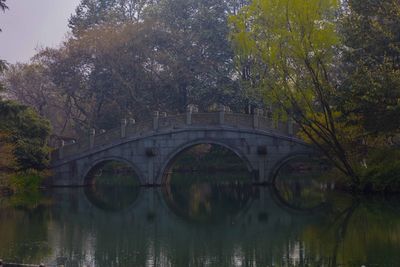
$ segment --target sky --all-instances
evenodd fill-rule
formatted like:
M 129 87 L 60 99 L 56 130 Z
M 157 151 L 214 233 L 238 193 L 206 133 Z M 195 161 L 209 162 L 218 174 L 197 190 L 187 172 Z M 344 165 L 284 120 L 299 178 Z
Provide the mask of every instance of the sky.
M 28 62 L 31 57 L 35 54 L 37 49 L 41 47 L 56 47 L 60 45 L 68 32 L 68 19 L 74 11 L 80 0 L 7 0 L 6 3 L 9 7 L 6 13 L 0 12 L 0 27 L 2 31 L 0 34 L 0 59 L 4 59 L 10 63 L 23 62 Z

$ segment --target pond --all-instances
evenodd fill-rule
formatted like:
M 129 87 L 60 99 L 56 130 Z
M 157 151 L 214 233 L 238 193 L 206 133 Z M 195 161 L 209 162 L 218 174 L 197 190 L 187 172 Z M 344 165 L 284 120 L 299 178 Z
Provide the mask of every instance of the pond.
M 0 198 L 0 258 L 8 262 L 31 263 L 44 263 L 48 266 L 183 266 L 393 266 L 397 266 L 400 261 L 400 200 L 394 197 L 389 199 L 377 198 L 364 199 L 336 192 L 333 185 L 320 178 L 326 166 L 317 161 L 304 163 L 292 162 L 285 165 L 276 176 L 275 186 L 253 186 L 249 181 L 252 175 L 240 166 L 236 169 L 232 167 L 232 160 L 229 168 L 207 168 L 204 158 L 194 165 L 186 158 L 185 164 L 176 164 L 168 174 L 166 186 L 158 188 L 144 188 L 129 182 L 125 171 L 120 168 L 113 174 L 104 170 L 101 175 L 97 175 L 98 182 L 87 188 L 68 188 L 47 190 L 26 199 L 16 196 Z M 113 179 L 119 184 L 103 183 L 99 181 Z

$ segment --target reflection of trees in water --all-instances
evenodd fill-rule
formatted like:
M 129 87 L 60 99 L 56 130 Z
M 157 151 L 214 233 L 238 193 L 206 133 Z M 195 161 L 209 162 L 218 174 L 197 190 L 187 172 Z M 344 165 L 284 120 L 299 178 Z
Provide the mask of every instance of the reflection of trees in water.
M 323 255 L 327 266 L 396 266 L 400 260 L 400 256 L 398 252 L 400 249 L 400 208 L 397 203 L 394 207 L 392 202 L 388 202 L 381 199 L 365 199 L 343 195 L 337 195 L 332 205 L 332 212 L 326 215 L 325 220 L 320 225 L 308 226 L 303 232 L 303 238 L 309 248 L 314 248 L 314 254 Z
M 114 161 L 107 161 L 99 164 L 92 169 L 86 178 L 88 182 L 89 186 L 86 187 L 84 191 L 87 198 L 95 207 L 105 211 L 120 211 L 129 207 L 135 202 L 138 197 L 140 191 L 139 180 L 133 169 L 128 165 L 122 162 Z
M 40 262 L 47 257 L 46 248 L 53 247 L 57 257 L 64 257 L 66 266 L 183 266 L 283 266 L 396 266 L 400 260 L 400 208 L 398 199 L 387 201 L 380 199 L 358 199 L 351 196 L 330 192 L 327 196 L 327 202 L 331 203 L 329 210 L 319 210 L 308 214 L 289 209 L 282 209 L 282 205 L 277 205 L 269 188 L 201 183 L 195 183 L 187 187 L 170 187 L 171 199 L 168 207 L 162 201 L 156 202 L 163 195 L 155 189 L 144 190 L 140 198 L 132 208 L 127 208 L 122 212 L 108 213 L 88 205 L 85 194 L 72 190 L 63 189 L 64 194 L 54 194 L 55 203 L 53 207 L 46 207 L 34 211 L 14 209 L 10 210 L 4 209 L 0 210 L 0 254 L 7 259 L 32 263 Z M 20 245 L 17 249 L 4 253 L 13 242 Z M 157 216 L 150 222 L 146 216 L 150 210 Z M 168 208 L 180 213 L 182 220 L 173 215 Z
M 306 168 L 292 176 L 285 172 L 286 178 L 277 180 L 277 192 L 237 183 L 239 174 L 193 175 L 172 173 L 164 193 L 169 208 L 185 220 L 178 220 L 162 205 L 154 201 L 154 195 L 144 199 L 153 201 L 151 205 L 140 203 L 131 209 L 139 194 L 139 187 L 107 187 L 96 183 L 91 187 L 85 189 L 85 196 L 70 192 L 64 195 L 65 201 L 62 205 L 31 210 L 4 208 L 0 210 L 0 254 L 4 259 L 13 261 L 40 262 L 51 253 L 49 242 L 53 242 L 54 250 L 66 258 L 67 266 L 130 266 L 234 266 L 347 266 L 396 266 L 400 260 L 400 211 L 398 198 L 389 202 L 381 199 L 362 199 L 329 191 L 321 190 L 319 177 L 308 176 Z M 108 211 L 118 211 L 124 208 L 124 212 L 108 213 L 89 208 L 84 197 L 88 198 L 95 207 Z M 330 204 L 327 210 L 314 209 L 322 200 Z M 146 217 L 149 211 L 156 215 L 152 221 Z M 276 204 L 273 200 L 275 195 L 282 197 Z M 151 189 L 144 194 L 154 194 Z M 187 182 L 176 184 L 176 180 Z
M 315 265 L 320 266 L 350 266 L 373 265 L 380 266 L 384 265 L 393 266 L 400 260 L 398 253 L 394 253 L 393 248 L 400 249 L 400 237 L 394 240 L 390 238 L 394 234 L 400 236 L 400 229 L 386 223 L 395 220 L 400 223 L 400 214 L 399 209 L 386 219 L 382 220 L 388 210 L 387 206 L 381 206 L 378 210 L 372 200 L 363 200 L 333 191 L 334 184 L 325 179 L 325 167 L 317 161 L 313 166 L 313 162 L 305 164 L 297 162 L 294 164 L 290 163 L 279 170 L 275 178 L 275 188 L 272 192 L 280 204 L 288 210 L 297 213 L 319 214 L 320 219 L 314 222 L 306 224 L 298 237 L 298 242 L 290 242 L 286 252 L 288 263 L 292 257 L 292 264 L 299 266 Z M 389 227 L 381 227 L 385 224 Z M 384 229 L 390 229 L 386 233 Z
M 235 185 L 227 185 L 215 183 L 192 183 L 194 184 L 183 186 L 170 184 L 165 191 L 165 195 L 167 202 L 172 210 L 178 215 L 191 221 L 205 223 L 211 223 L 222 222 L 228 220 L 233 221 L 236 215 L 238 214 L 249 205 L 256 193 L 256 188 L 248 185 L 239 184 Z
M 327 167 L 323 161 L 310 158 L 299 157 L 289 161 L 282 165 L 274 176 L 274 186 L 276 190 L 277 198 L 280 201 L 284 204 L 300 211 L 313 211 L 323 206 L 327 199 L 327 195 L 334 184 L 326 179 Z
M 126 163 L 113 160 L 101 162 L 92 168 L 89 172 L 85 178 L 87 184 L 92 184 L 114 186 L 135 186 L 140 185 L 138 176 L 133 168 Z
M 300 181 L 286 181 L 274 185 L 272 189 L 272 193 L 273 193 L 277 202 L 282 205 L 293 210 L 293 211 L 297 210 L 299 212 L 315 212 L 324 208 L 328 208 L 329 204 L 327 200 L 329 192 L 330 191 L 322 190 L 319 183 L 315 184 L 303 183 Z
M 48 243 L 49 238 L 48 233 L 49 209 L 42 207 L 36 207 L 38 208 L 28 210 L 24 209 L 17 209 L 8 207 L 10 208 L 1 208 L 0 213 L 0 255 L 3 260 L 9 262 L 26 262 L 24 263 L 40 262 L 45 257 L 51 255 L 52 249 Z
M 175 158 L 165 179 L 167 185 L 164 189 L 164 195 L 169 206 L 173 211 L 181 217 L 194 222 L 209 223 L 228 221 L 234 220 L 235 216 L 249 204 L 254 194 L 254 188 L 244 184 L 251 183 L 252 179 L 251 173 L 247 171 L 246 164 L 234 153 L 221 145 L 202 144 L 196 145 L 184 151 Z

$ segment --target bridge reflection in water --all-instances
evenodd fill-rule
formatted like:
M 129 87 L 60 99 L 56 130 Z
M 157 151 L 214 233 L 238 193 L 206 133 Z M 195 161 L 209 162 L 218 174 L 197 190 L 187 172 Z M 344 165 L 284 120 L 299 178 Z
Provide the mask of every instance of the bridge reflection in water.
M 51 206 L 41 206 L 34 210 L 1 208 L 0 219 L 0 232 L 2 239 L 0 246 L 0 254 L 6 261 L 29 262 L 43 262 L 48 265 L 63 264 L 67 266 L 272 266 L 358 266 L 371 262 L 378 266 L 396 266 L 400 259 L 398 252 L 400 244 L 395 237 L 400 236 L 400 232 L 396 226 L 400 221 L 399 206 L 377 201 L 366 204 L 348 197 L 340 197 L 340 201 L 334 202 L 327 194 L 327 201 L 335 205 L 311 213 L 295 209 L 286 202 L 279 202 L 270 187 L 250 187 L 243 189 L 196 185 L 186 189 L 172 189 L 168 195 L 159 188 L 140 188 L 140 193 L 131 192 L 133 202 L 111 209 L 92 201 L 82 189 L 60 189 L 46 194 L 53 201 Z M 106 190 L 97 195 L 102 203 L 125 197 L 122 193 L 108 195 Z
M 168 186 L 160 188 L 148 188 L 131 185 L 130 190 L 123 190 L 118 187 L 110 190 L 99 182 L 92 182 L 93 186 L 83 189 L 61 189 L 47 193 L 53 205 L 39 207 L 36 211 L 16 209 L 0 209 L 0 234 L 3 241 L 0 245 L 0 254 L 6 261 L 44 262 L 49 265 L 80 266 L 260 266 L 359 266 L 363 265 L 394 266 L 400 261 L 398 253 L 400 232 L 397 226 L 400 221 L 400 208 L 396 205 L 378 201 L 367 202 L 344 195 L 339 195 L 329 190 L 330 186 L 319 182 L 318 171 L 323 170 L 327 167 L 320 162 L 309 164 L 294 161 L 281 168 L 276 177 L 276 187 L 259 187 L 249 185 L 246 172 L 183 172 L 184 168 L 173 168 L 168 174 Z M 125 173 L 121 171 L 123 178 L 113 177 L 125 182 Z M 385 218 L 390 224 L 376 218 Z M 36 234 L 18 234 L 31 232 Z
M 320 216 L 319 215 L 297 214 L 281 207 L 286 203 L 276 203 L 276 197 L 272 196 L 274 192 L 267 187 L 257 187 L 245 185 L 232 186 L 201 184 L 197 183 L 189 187 L 171 187 L 167 192 L 160 188 L 142 188 L 135 201 L 126 208 L 122 207 L 118 210 L 106 208 L 80 192 L 65 190 L 53 193 L 59 196 L 75 200 L 58 203 L 51 207 L 54 212 L 51 235 L 56 235 L 53 240 L 57 240 L 51 246 L 62 252 L 58 257 L 65 257 L 67 264 L 75 261 L 93 266 L 245 266 L 246 262 L 253 262 L 255 266 L 267 266 L 271 264 L 289 264 L 305 258 L 296 250 L 300 243 L 296 240 L 303 227 Z M 74 259 L 68 258 L 73 252 L 83 253 Z M 55 261 L 50 257 L 49 262 Z M 125 197 L 120 194 L 118 198 Z

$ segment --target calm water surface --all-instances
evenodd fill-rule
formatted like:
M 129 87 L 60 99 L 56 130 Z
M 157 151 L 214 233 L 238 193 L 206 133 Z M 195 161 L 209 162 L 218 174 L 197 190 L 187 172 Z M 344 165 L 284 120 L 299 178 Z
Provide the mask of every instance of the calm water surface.
M 133 186 L 95 186 L 83 189 L 59 189 L 22 197 L 0 198 L 0 259 L 13 262 L 36 263 L 43 262 L 51 266 L 212 266 L 400 266 L 400 199 L 363 199 L 332 192 L 333 184 L 319 182 L 310 175 L 299 177 L 289 172 L 282 174 L 275 187 L 257 187 L 241 183 L 245 180 L 236 179 L 241 173 L 173 173 L 170 181 L 180 181 L 163 188 L 141 188 Z

